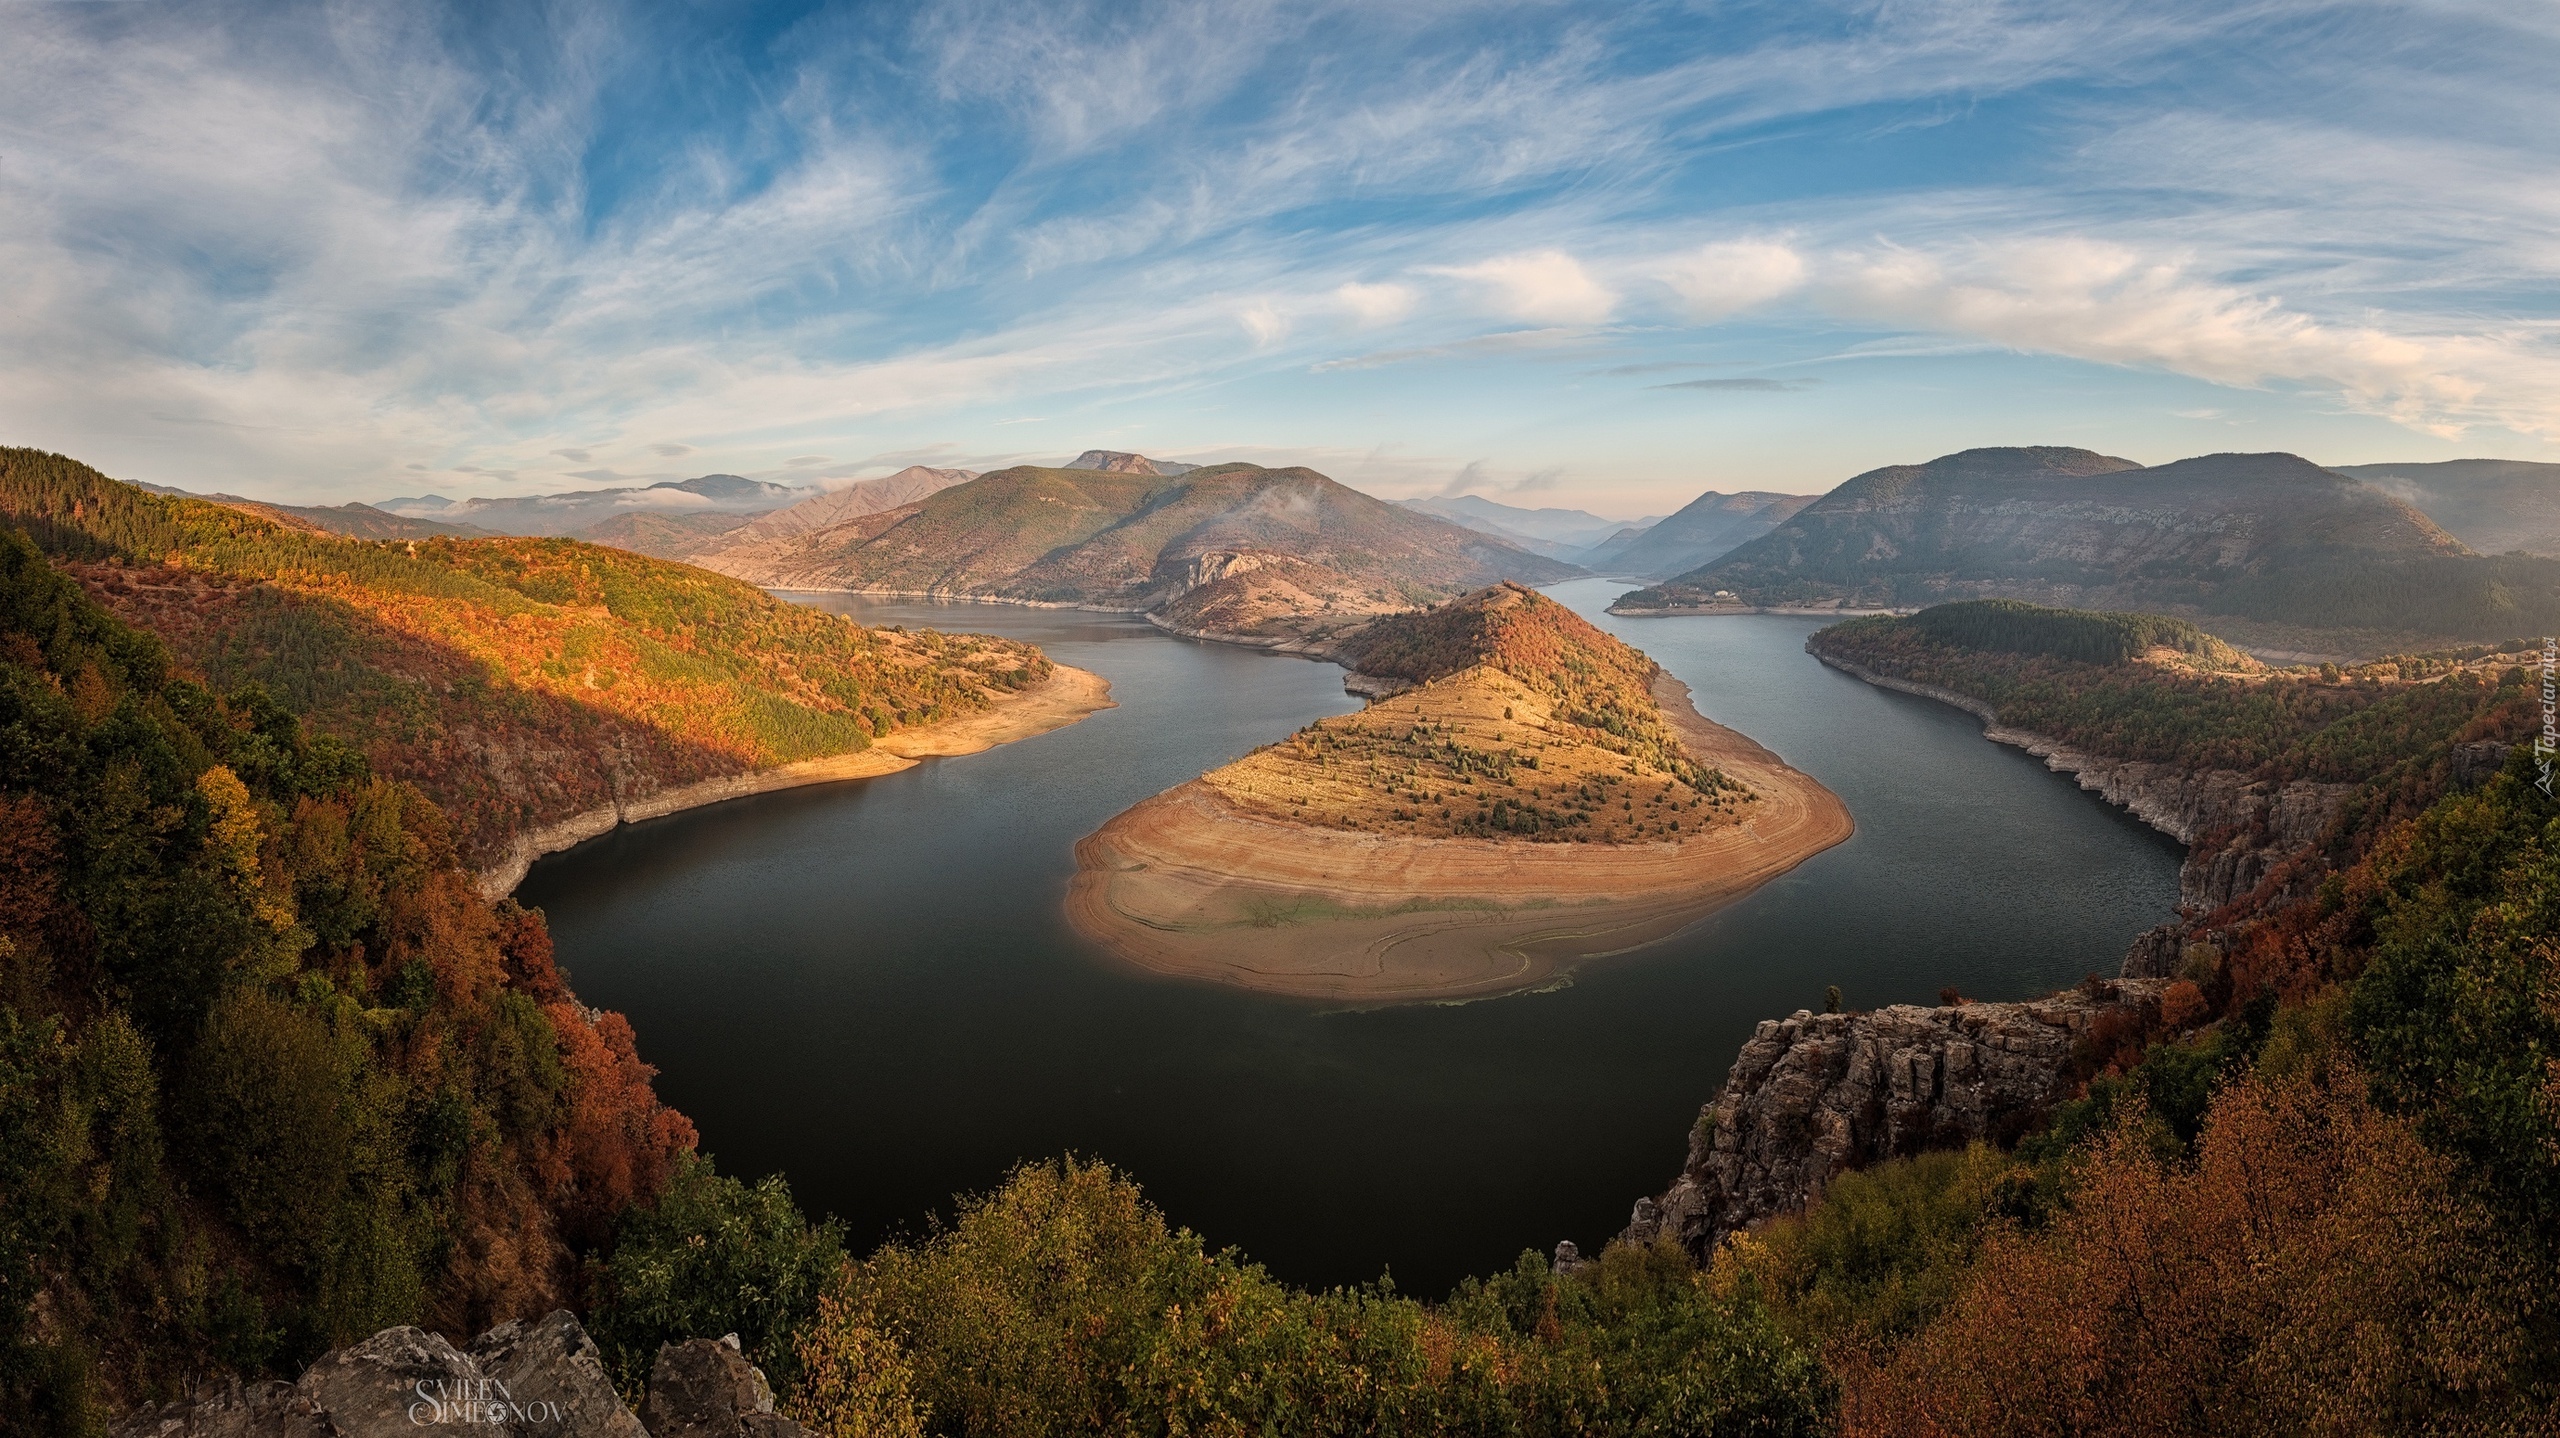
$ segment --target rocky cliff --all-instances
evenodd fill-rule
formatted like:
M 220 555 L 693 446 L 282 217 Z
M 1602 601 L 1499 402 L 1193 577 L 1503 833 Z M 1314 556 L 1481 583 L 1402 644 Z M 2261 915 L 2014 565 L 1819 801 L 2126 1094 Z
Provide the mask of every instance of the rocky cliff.
M 1811 1203 L 1835 1175 L 1888 1158 L 1978 1140 L 2011 1141 L 2068 1092 L 2075 1047 L 2106 1014 L 2156 1006 L 2164 981 L 2100 981 L 2030 1002 L 1891 1007 L 1864 1013 L 1810 1013 L 1762 1022 L 1691 1132 L 1686 1163 L 1663 1195 L 1639 1200 L 1620 1242 L 1643 1244 L 1668 1235 L 1702 1260 L 1728 1234 Z
M 608 1380 L 597 1349 L 573 1314 L 563 1310 L 537 1321 L 515 1321 L 493 1330 L 464 1351 L 437 1334 L 410 1327 L 388 1329 L 357 1345 L 325 1354 L 296 1382 L 233 1383 L 224 1389 L 128 1417 L 111 1428 L 111 1438 L 410 1438 L 443 1430 L 499 1438 L 816 1438 L 805 1427 L 778 1414 L 765 1376 L 743 1357 L 735 1337 L 664 1345 L 654 1363 L 644 1412 L 635 1417 Z

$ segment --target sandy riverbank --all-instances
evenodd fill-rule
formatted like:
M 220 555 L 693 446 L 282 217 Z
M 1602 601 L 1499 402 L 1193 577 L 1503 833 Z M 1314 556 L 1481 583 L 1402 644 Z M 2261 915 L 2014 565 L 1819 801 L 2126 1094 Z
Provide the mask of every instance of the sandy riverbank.
M 1759 795 L 1745 822 L 1679 841 L 1618 845 L 1405 838 L 1296 825 L 1245 814 L 1204 781 L 1191 781 L 1132 807 L 1079 843 L 1067 913 L 1078 931 L 1147 970 L 1281 995 L 1364 1005 L 1483 997 L 1541 987 L 1580 962 L 1659 940 L 1850 836 L 1853 821 L 1838 797 L 1752 740 L 1697 715 L 1685 686 L 1665 674 L 1653 694 L 1695 759 L 1722 768 Z
M 816 784 L 866 778 L 910 768 L 923 758 L 967 755 L 1062 728 L 1113 705 L 1108 680 L 1090 672 L 1059 664 L 1041 685 L 999 697 L 989 711 L 890 734 L 865 750 L 669 788 L 585 813 L 518 837 L 504 860 L 476 876 L 481 893 L 492 900 L 513 891 L 536 859 L 610 832 L 615 827 L 741 797 Z

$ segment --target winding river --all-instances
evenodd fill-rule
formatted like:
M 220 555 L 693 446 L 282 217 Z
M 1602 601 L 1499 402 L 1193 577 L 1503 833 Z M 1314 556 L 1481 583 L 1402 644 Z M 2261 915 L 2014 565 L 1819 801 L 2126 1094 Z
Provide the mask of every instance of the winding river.
M 1005 633 L 1110 678 L 1119 707 L 1043 737 L 858 783 L 769 794 L 630 826 L 535 865 L 518 897 L 548 911 L 560 958 L 586 1000 L 628 1013 L 666 1099 L 691 1116 L 727 1173 L 785 1173 L 805 1206 L 841 1216 L 859 1250 L 1001 1180 L 1013 1161 L 1074 1151 L 1134 1174 L 1170 1217 L 1304 1285 L 1356 1282 L 1391 1273 L 1400 1289 L 1430 1295 L 1568 1236 L 1592 1251 L 1677 1169 L 1690 1123 L 1758 1019 L 1818 1005 L 1832 983 L 1856 1006 L 1932 1001 L 1945 984 L 1978 998 L 2019 998 L 2113 970 L 2129 940 L 2172 909 L 2179 849 L 1942 705 L 1865 686 L 1801 652 L 1814 618 L 1616 619 L 1602 610 L 1626 586 L 1593 579 L 1548 591 L 1689 682 L 1701 712 L 1766 744 L 1840 794 L 1858 821 L 1857 836 L 1666 942 L 1586 969 L 1562 989 L 1478 1003 L 1349 1013 L 1130 974 L 1073 935 L 1060 912 L 1076 840 L 1124 807 L 1322 716 L 1354 709 L 1335 666 L 1169 637 L 1133 617 L 1011 607 L 792 596 L 875 623 Z

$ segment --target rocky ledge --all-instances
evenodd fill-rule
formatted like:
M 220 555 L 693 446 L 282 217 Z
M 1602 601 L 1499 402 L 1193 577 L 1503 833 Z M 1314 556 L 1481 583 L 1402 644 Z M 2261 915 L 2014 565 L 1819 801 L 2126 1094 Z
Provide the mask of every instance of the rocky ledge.
M 387 1329 L 362 1343 L 324 1355 L 296 1382 L 241 1383 L 129 1417 L 113 1427 L 110 1438 L 414 1438 L 444 1432 L 476 1438 L 816 1438 L 798 1423 L 777 1414 L 766 1378 L 742 1355 L 736 1336 L 664 1345 L 655 1359 L 644 1409 L 635 1416 L 612 1387 L 595 1344 L 565 1309 L 542 1319 L 502 1324 L 463 1351 L 438 1335 L 412 1327 Z
M 2068 1092 L 2076 1044 L 2105 1015 L 2157 1005 L 2164 980 L 2092 981 L 2078 988 L 2028 1002 L 1889 1007 L 1869 1012 L 1795 1015 L 1761 1023 L 1692 1130 L 1686 1164 L 1665 1194 L 1639 1200 L 1619 1241 L 1643 1244 L 1671 1236 L 1703 1261 L 1727 1234 L 1808 1205 L 1835 1175 L 1891 1157 L 1980 1140 L 2011 1142 Z

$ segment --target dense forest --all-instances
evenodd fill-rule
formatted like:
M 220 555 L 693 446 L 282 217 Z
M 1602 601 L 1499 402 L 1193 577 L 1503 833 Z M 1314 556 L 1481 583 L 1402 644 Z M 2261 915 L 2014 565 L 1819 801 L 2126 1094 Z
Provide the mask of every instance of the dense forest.
M 505 538 L 370 542 L 294 528 L 204 501 L 147 494 L 57 454 L 0 448 L 0 516 L 24 531 L 117 614 L 160 635 L 184 664 L 221 690 L 254 683 L 317 728 L 357 747 L 379 773 L 413 783 L 444 808 L 465 863 L 483 867 L 518 833 L 657 788 L 858 749 L 897 729 L 985 708 L 994 696 L 1045 678 L 1050 663 L 1033 647 L 982 637 L 870 630 L 699 569 L 573 540 Z
M 2380 783 L 2394 774 L 2414 782 L 2433 772 L 2438 785 L 2452 745 L 2528 733 L 2520 678 L 2511 675 L 2519 650 L 2482 648 L 2379 660 L 2353 668 L 2277 670 L 2245 661 L 2202 635 L 2212 653 L 2179 650 L 2164 662 L 2090 662 L 2078 633 L 2113 634 L 2116 626 L 2168 623 L 2153 616 L 2091 614 L 1993 600 L 1940 606 L 1906 618 L 1858 618 L 1822 630 L 1811 643 L 1815 651 L 1899 678 L 1956 691 L 1993 705 L 2005 725 L 2055 737 L 2080 750 L 2112 757 L 2241 771 L 2256 779 Z
M 326 1347 L 405 1321 L 469 1332 L 509 1313 L 583 1298 L 583 1263 L 633 1204 L 653 1198 L 694 1135 L 685 1119 L 656 1103 L 626 1022 L 579 1005 L 554 969 L 540 916 L 476 897 L 437 806 L 251 687 L 220 693 L 178 673 L 161 641 L 117 621 L 14 531 L 0 531 L 0 1429 L 89 1432 L 109 1406 L 168 1395 L 206 1374 L 293 1368 Z

